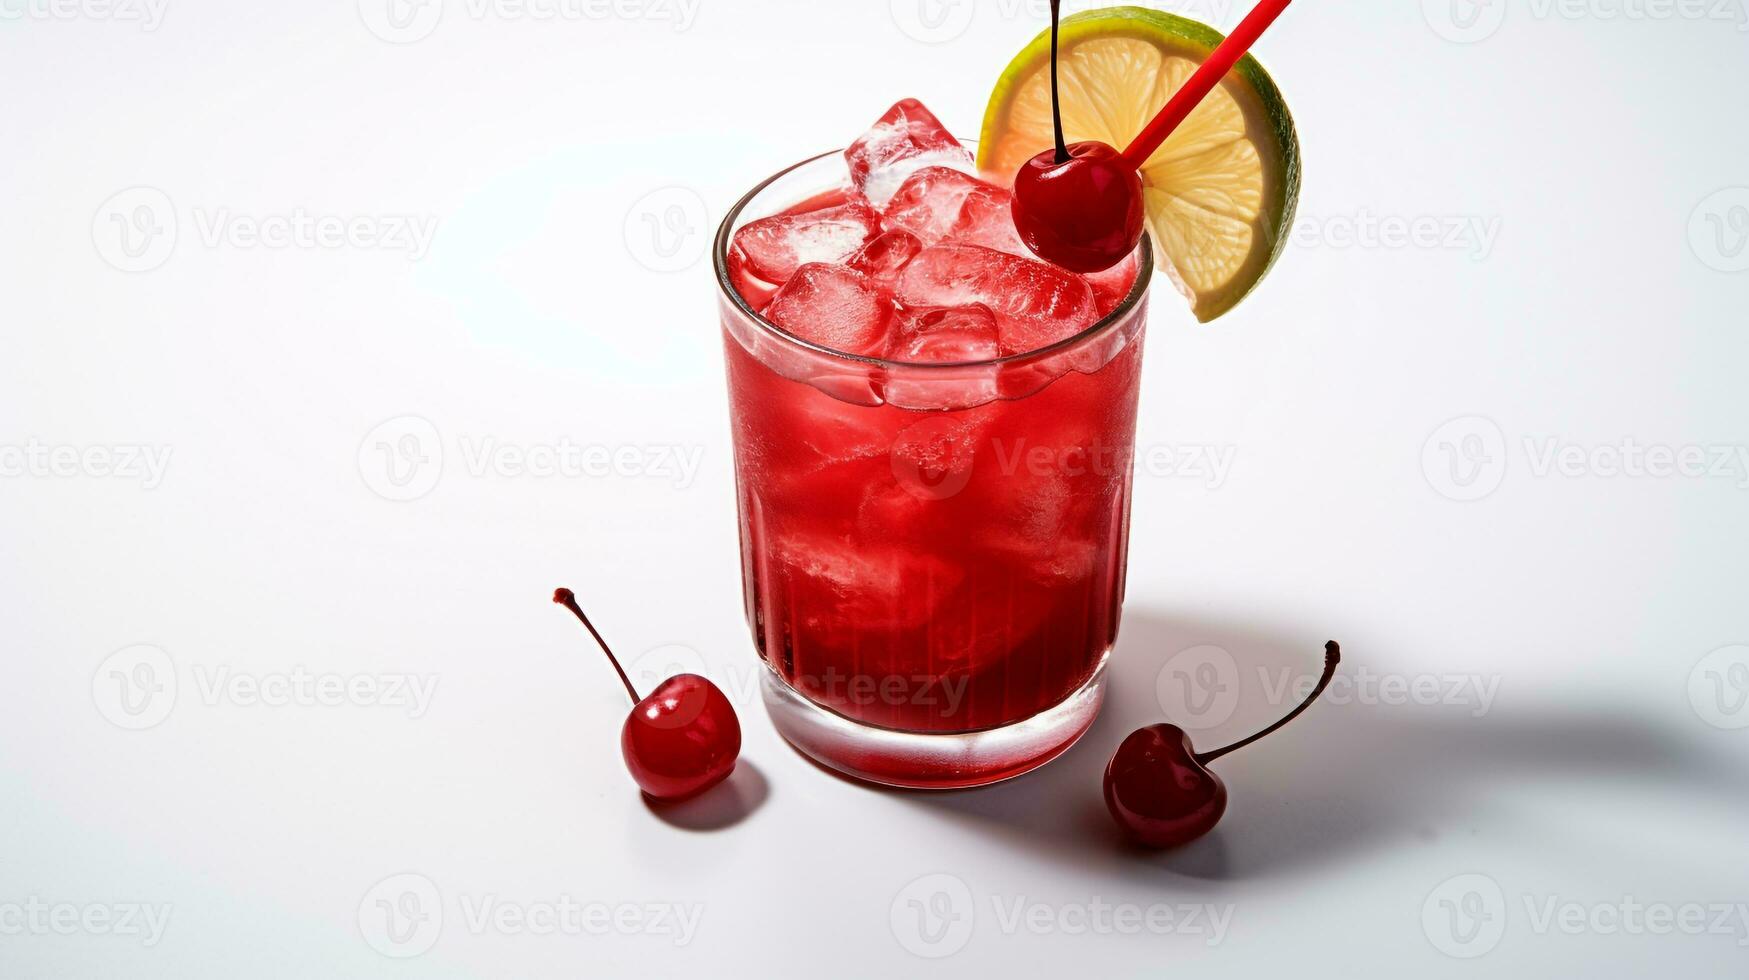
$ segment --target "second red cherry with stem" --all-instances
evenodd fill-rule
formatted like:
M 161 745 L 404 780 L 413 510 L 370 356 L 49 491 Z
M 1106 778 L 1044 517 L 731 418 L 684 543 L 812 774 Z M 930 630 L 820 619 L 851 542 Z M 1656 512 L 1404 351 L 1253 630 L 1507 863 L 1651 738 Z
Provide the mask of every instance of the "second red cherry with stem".
M 1203 836 L 1218 823 L 1227 806 L 1227 790 L 1220 778 L 1206 767 L 1213 761 L 1276 732 L 1306 710 L 1329 686 L 1340 660 L 1340 647 L 1334 640 L 1327 643 L 1324 673 L 1315 688 L 1299 706 L 1273 725 L 1245 739 L 1216 750 L 1197 754 L 1187 732 L 1173 724 L 1158 724 L 1139 729 L 1125 739 L 1110 762 L 1104 777 L 1104 794 L 1110 813 L 1124 831 L 1138 843 L 1155 847 L 1179 846 Z
M 1098 141 L 1065 144 L 1058 91 L 1058 43 L 1060 27 L 1060 0 L 1051 0 L 1051 85 L 1055 147 L 1028 160 L 1015 177 L 1011 210 L 1019 236 L 1038 256 L 1073 272 L 1094 273 L 1116 266 L 1136 248 L 1144 229 L 1145 210 L 1140 167 L 1229 72 L 1292 0 L 1263 0 L 1212 53 L 1123 152 Z
M 635 706 L 622 727 L 621 746 L 627 767 L 639 787 L 653 799 L 668 801 L 690 798 L 726 779 L 734 769 L 741 743 L 741 731 L 734 708 L 722 691 L 708 679 L 688 672 L 664 680 L 649 696 L 641 698 L 614 654 L 584 613 L 570 588 L 556 589 L 552 601 L 569 609 L 590 633 L 614 667 Z

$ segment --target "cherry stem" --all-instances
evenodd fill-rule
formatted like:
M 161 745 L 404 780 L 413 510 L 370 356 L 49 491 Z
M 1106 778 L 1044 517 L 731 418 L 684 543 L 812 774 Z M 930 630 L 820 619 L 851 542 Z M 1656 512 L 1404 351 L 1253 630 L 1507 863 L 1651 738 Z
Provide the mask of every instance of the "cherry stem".
M 592 624 L 576 601 L 574 593 L 569 588 L 559 588 L 554 591 L 553 601 L 569 609 L 588 631 L 606 655 L 625 687 L 635 706 L 642 700 L 616 657 L 600 634 Z
M 1055 163 L 1059 165 L 1069 161 L 1070 155 L 1066 146 L 1061 118 L 1060 105 L 1058 90 L 1058 43 L 1060 12 L 1060 0 L 1051 0 L 1051 87 L 1054 133 L 1055 137 Z
M 1241 59 L 1267 28 L 1281 15 L 1292 0 L 1262 0 L 1170 98 L 1167 104 L 1121 155 L 1131 167 L 1139 169 Z
M 1340 647 L 1336 641 L 1328 641 L 1325 646 L 1326 660 L 1323 674 L 1318 684 L 1303 702 L 1291 712 L 1273 725 L 1243 740 L 1213 751 L 1199 754 L 1195 757 L 1199 764 L 1205 765 L 1225 755 L 1268 736 L 1286 725 L 1307 709 L 1325 690 L 1332 681 L 1340 660 Z

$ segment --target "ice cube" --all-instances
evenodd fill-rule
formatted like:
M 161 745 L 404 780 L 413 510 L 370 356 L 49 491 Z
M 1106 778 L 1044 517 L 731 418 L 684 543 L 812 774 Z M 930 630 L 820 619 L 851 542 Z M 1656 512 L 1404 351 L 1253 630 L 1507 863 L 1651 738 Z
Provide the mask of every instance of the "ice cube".
M 947 237 L 948 242 L 980 245 L 1024 257 L 1032 257 L 1033 253 L 1020 237 L 1013 220 L 1011 194 L 1007 191 L 987 185 L 987 189 L 969 194 L 962 205 L 958 218 Z
M 731 254 L 731 264 L 741 263 L 752 276 L 769 283 L 783 284 L 800 268 L 804 264 L 842 262 L 880 231 L 880 216 L 862 200 L 853 200 L 836 206 L 800 213 L 783 213 L 751 222 L 736 233 Z
M 902 228 L 912 232 L 927 245 L 939 244 L 960 223 L 962 210 L 970 197 L 1004 193 L 997 188 L 958 170 L 930 165 L 910 175 L 893 195 L 884 210 L 884 225 L 889 228 Z
M 874 631 L 914 629 L 931 623 L 942 600 L 952 592 L 964 575 L 963 570 L 941 558 L 895 542 L 848 538 L 841 534 L 815 532 L 799 527 L 781 529 L 771 536 L 775 600 L 788 604 L 794 618 L 817 632 L 821 643 L 837 638 L 865 636 Z
M 927 245 L 950 243 L 976 244 L 1028 257 L 1033 255 L 1016 231 L 1012 216 L 1012 197 L 1009 191 L 956 170 L 940 167 L 927 167 L 911 175 L 894 195 L 884 211 L 884 225 L 889 228 L 899 227 L 912 231 Z
M 1099 316 L 1091 286 L 1081 277 L 1046 263 L 975 245 L 943 245 L 924 250 L 904 268 L 896 290 L 898 301 L 907 308 L 985 304 L 997 317 L 1002 354 L 1026 353 L 1067 338 L 1095 322 Z
M 981 303 L 968 306 L 905 310 L 896 322 L 886 350 L 885 359 L 903 364 L 958 365 L 953 367 L 917 368 L 889 367 L 882 395 L 890 405 L 921 411 L 955 411 L 992 402 L 998 395 L 998 369 L 987 363 L 1000 355 L 1000 338 L 995 314 Z
M 932 113 L 915 99 L 904 99 L 894 105 L 861 137 L 845 151 L 852 182 L 875 207 L 884 207 L 906 178 L 924 166 L 941 166 L 971 172 L 974 166 L 971 154 L 961 146 Z
M 765 313 L 766 318 L 793 335 L 835 351 L 861 355 L 879 353 L 886 339 L 887 321 L 893 305 L 885 292 L 866 275 L 843 266 L 812 263 L 799 267 L 773 298 Z
M 850 268 L 868 275 L 878 283 L 891 286 L 907 263 L 923 250 L 924 244 L 914 235 L 902 229 L 896 229 L 884 233 L 866 243 L 860 250 L 849 258 L 846 263 Z
M 775 284 L 767 282 L 752 273 L 748 267 L 748 260 L 744 251 L 737 245 L 731 247 L 727 255 L 727 272 L 736 291 L 756 312 L 764 310 L 779 287 Z
M 1099 314 L 1104 316 L 1112 312 L 1127 296 L 1138 274 L 1137 256 L 1133 253 L 1111 268 L 1100 272 L 1089 274 L 1085 277 L 1093 289 Z
M 990 360 L 999 356 L 1000 338 L 995 314 L 985 305 L 977 303 L 960 307 L 939 307 L 908 311 L 901 317 L 889 340 L 886 355 L 886 360 L 911 363 L 969 363 Z

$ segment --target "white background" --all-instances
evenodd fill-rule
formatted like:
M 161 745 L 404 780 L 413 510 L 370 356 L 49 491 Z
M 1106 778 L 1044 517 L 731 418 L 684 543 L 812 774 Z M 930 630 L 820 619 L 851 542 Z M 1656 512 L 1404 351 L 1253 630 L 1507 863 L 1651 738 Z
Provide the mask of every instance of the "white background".
M 1299 232 L 1268 283 L 1233 315 L 1207 328 L 1157 293 L 1146 370 L 1129 598 L 1108 711 L 1078 748 L 1035 776 L 980 792 L 931 797 L 883 792 L 829 778 L 782 745 L 750 692 L 754 660 L 741 612 L 720 346 L 705 239 L 735 197 L 781 165 L 846 142 L 896 98 L 914 94 L 970 134 L 1000 66 L 1046 22 L 1043 0 L 577 2 L 565 17 L 445 0 L 397 33 L 376 2 L 0 0 L 0 464 L 0 975 L 18 977 L 1183 975 L 1739 976 L 1749 952 L 1742 913 L 1683 935 L 1683 906 L 1748 902 L 1749 675 L 1749 394 L 1749 128 L 1749 17 L 1740 1 L 1301 3 L 1260 48 L 1296 114 L 1307 166 Z M 1213 746 L 1281 712 L 1280 679 L 1314 672 L 1326 637 L 1345 643 L 1344 683 L 1288 733 L 1220 762 L 1233 805 L 1214 835 L 1176 854 L 1125 851 L 1102 811 L 1098 774 L 1124 732 L 1177 711 Z M 687 809 L 654 814 L 633 790 L 616 748 L 626 703 L 598 653 L 547 596 L 569 584 L 642 675 L 676 665 L 709 671 L 738 701 L 747 741 L 734 781 Z M 362 685 L 411 677 L 437 686 L 422 711 L 359 687 L 336 703 L 261 704 L 249 691 L 302 673 Z M 481 448 L 539 453 L 561 445 L 627 453 L 617 470 L 534 475 Z M 506 919 L 565 901 L 608 904 L 619 925 L 531 935 Z M 261 246 L 247 230 L 301 212 L 354 224 L 351 240 Z M 1701 459 L 1716 472 L 1650 474 L 1619 459 L 1627 446 Z M 133 905 L 170 908 L 158 941 L 101 924 Z M 408 217 L 437 230 L 421 255 L 365 234 Z M 1212 675 L 1237 696 L 1197 717 L 1181 682 Z M 170 453 L 157 479 L 88 450 Z M 1150 932 L 1146 912 L 1212 906 L 1225 931 L 1199 917 Z M 1623 903 L 1669 910 L 1678 932 L 1651 933 Z M 1185 12 L 1230 28 L 1244 11 L 1205 0 Z M 654 920 L 650 905 L 700 916 L 684 938 Z M 670 449 L 699 462 L 691 476 L 652 463 Z M 1187 450 L 1231 466 L 1170 471 Z M 1405 242 L 1414 224 L 1465 231 Z

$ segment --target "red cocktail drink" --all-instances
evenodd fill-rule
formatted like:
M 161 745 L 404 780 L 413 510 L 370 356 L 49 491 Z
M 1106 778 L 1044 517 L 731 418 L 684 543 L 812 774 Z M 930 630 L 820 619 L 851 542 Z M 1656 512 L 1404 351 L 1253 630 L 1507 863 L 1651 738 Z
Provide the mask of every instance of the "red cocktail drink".
M 848 151 L 809 161 L 772 178 L 740 203 L 725 223 L 716 248 L 734 436 L 746 613 L 768 675 L 766 697 L 779 731 L 814 759 L 858 777 L 910 786 L 971 786 L 1024 772 L 1056 756 L 1086 729 L 1101 703 L 1103 663 L 1116 636 L 1124 584 L 1135 421 L 1151 255 L 1146 241 L 1118 268 L 1088 278 L 1051 266 L 1030 254 L 1014 232 L 1006 189 L 971 173 L 970 156 L 920 105 L 902 102 Z

